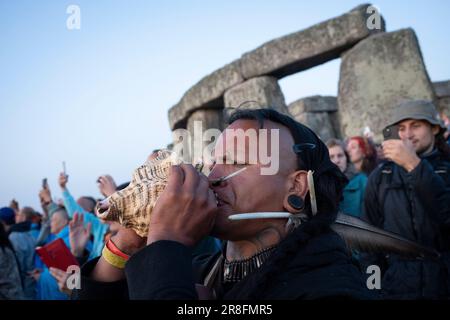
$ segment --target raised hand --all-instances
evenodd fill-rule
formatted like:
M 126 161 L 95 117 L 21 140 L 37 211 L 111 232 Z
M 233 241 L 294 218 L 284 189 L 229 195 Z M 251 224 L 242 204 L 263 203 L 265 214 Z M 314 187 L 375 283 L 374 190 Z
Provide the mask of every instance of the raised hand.
M 62 190 L 66 189 L 66 186 L 68 182 L 68 177 L 70 177 L 63 172 L 61 172 L 58 179 L 58 183 Z
M 86 246 L 90 238 L 91 229 L 92 225 L 88 223 L 85 228 L 84 223 L 84 216 L 76 212 L 73 217 L 69 224 L 69 237 L 71 249 L 72 254 L 76 257 L 82 257 Z
M 17 214 L 19 211 L 19 203 L 14 199 L 13 198 L 10 202 L 9 207 L 12 208 Z
M 394 162 L 398 165 L 402 167 L 409 172 L 411 171 L 419 164 L 420 160 L 415 151 L 411 141 L 407 140 L 391 139 L 392 140 L 387 140 L 382 143 L 383 151 L 384 156 Z
M 104 197 L 107 197 L 116 192 L 116 188 L 117 188 L 116 184 L 113 178 L 109 175 L 102 175 L 97 179 L 99 189 L 101 193 Z
M 50 190 L 47 185 L 47 187 L 40 190 L 39 194 L 39 198 L 42 206 L 45 206 L 52 202 L 52 199 Z

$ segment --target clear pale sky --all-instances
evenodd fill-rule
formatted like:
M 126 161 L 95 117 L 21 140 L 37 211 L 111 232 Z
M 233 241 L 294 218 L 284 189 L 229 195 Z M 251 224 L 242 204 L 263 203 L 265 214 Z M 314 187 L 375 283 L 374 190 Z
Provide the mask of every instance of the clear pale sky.
M 13 197 L 23 206 L 30 205 L 40 210 L 38 196 L 42 178 L 47 177 L 55 199 L 61 196 L 56 179 L 62 168 L 62 161 L 66 162 L 70 190 L 74 196 L 89 195 L 100 197 L 96 183 L 98 175 L 109 173 L 120 183 L 128 181 L 134 168 L 142 163 L 153 149 L 166 146 L 171 140 L 167 112 L 193 84 L 209 73 L 269 40 L 299 30 L 348 11 L 362 2 L 358 1 L 305 1 L 301 0 L 259 1 L 137 1 L 76 0 L 68 1 L 25 1 L 1 0 L 0 8 L 0 206 L 6 206 Z M 450 19 L 450 1 L 439 0 L 393 1 L 372 2 L 379 8 L 387 23 L 388 32 L 411 26 L 416 31 L 429 74 L 433 81 L 450 80 Z M 314 94 L 337 95 L 339 59 L 287 78 L 280 81 L 287 103 Z M 81 29 L 71 31 L 66 28 L 67 8 L 72 3 L 81 8 Z

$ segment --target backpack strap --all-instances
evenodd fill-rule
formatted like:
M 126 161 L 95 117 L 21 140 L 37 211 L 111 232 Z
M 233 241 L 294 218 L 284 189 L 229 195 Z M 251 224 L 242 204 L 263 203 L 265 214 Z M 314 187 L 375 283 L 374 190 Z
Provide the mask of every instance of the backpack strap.
M 377 183 L 377 189 L 380 190 L 380 187 L 383 181 L 385 182 L 385 187 L 381 192 L 378 199 L 379 201 L 380 208 L 384 208 L 385 201 L 387 192 L 388 191 L 388 187 L 392 182 L 392 181 L 394 166 L 392 162 L 387 162 L 382 165 L 380 174 Z

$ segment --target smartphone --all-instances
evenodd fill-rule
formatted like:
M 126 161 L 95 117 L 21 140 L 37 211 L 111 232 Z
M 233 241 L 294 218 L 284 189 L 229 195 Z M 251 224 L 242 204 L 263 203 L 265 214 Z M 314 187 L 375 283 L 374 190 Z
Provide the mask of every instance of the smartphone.
M 42 188 L 46 189 L 48 186 L 47 178 L 44 178 L 42 181 Z
M 62 162 L 63 172 L 66 177 L 67 175 L 66 170 L 66 166 L 65 161 Z
M 400 139 L 398 131 L 399 131 L 398 126 L 396 125 L 391 125 L 393 126 L 389 126 L 384 129 L 383 130 L 383 134 L 384 140 L 399 139 Z

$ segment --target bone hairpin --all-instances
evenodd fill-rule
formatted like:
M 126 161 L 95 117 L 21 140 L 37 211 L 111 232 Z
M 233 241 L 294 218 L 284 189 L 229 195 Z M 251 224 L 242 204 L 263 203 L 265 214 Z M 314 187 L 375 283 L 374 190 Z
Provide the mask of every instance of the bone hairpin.
M 211 180 L 211 182 L 213 186 L 217 186 L 224 181 L 225 181 L 239 174 L 247 169 L 247 167 L 244 167 L 226 176 L 216 179 Z
M 290 218 L 296 216 L 287 212 L 255 212 L 253 213 L 243 213 L 231 215 L 227 218 L 230 220 L 236 221 L 237 220 L 260 219 L 269 218 Z

